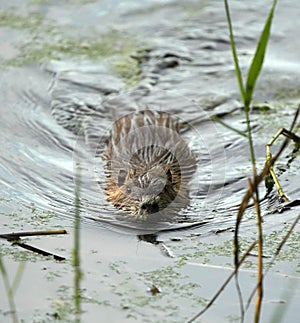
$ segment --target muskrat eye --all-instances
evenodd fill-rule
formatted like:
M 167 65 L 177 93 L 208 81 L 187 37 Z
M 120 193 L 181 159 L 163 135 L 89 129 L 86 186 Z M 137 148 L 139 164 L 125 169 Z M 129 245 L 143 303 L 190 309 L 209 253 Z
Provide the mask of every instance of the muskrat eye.
M 126 189 L 126 193 L 129 194 L 130 194 L 132 190 L 130 189 L 132 188 L 128 187 Z
M 172 174 L 170 169 L 169 168 L 166 174 L 167 176 L 167 180 L 171 182 L 172 182 Z
M 126 171 L 123 169 L 122 168 L 119 172 L 118 179 L 118 186 L 122 186 L 124 184 L 126 177 Z

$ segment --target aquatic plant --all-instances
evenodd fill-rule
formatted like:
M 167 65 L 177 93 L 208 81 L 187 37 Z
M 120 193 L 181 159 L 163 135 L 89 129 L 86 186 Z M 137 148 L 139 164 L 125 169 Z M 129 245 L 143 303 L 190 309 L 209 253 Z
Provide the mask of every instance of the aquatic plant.
M 74 215 L 74 239 L 72 263 L 74 270 L 74 294 L 73 294 L 75 314 L 75 322 L 78 323 L 80 322 L 81 306 L 81 292 L 80 288 L 82 276 L 81 266 L 80 259 L 80 192 L 81 174 L 80 165 L 77 161 L 76 164 L 75 184 L 74 199 L 74 206 L 75 210 Z
M 257 271 L 258 283 L 257 281 L 258 290 L 256 304 L 255 318 L 254 322 L 258 322 L 260 317 L 263 292 L 263 238 L 261 214 L 258 189 L 256 160 L 250 122 L 250 106 L 252 101 L 253 93 L 257 79 L 261 71 L 269 38 L 270 34 L 270 31 L 277 0 L 273 0 L 273 4 L 260 37 L 247 77 L 246 85 L 244 85 L 238 59 L 234 38 L 232 25 L 228 2 L 228 0 L 224 0 L 226 15 L 229 29 L 230 39 L 236 74 L 240 91 L 241 97 L 243 101 L 244 107 L 245 118 L 247 126 L 247 136 L 251 158 L 252 170 L 252 181 L 249 180 L 249 188 L 251 191 L 254 202 L 256 212 L 258 240 L 258 266 Z M 238 213 L 236 221 L 236 228 L 234 238 L 234 244 L 235 248 L 234 255 L 234 262 L 236 269 L 239 262 L 239 247 L 238 231 L 241 220 L 244 213 L 244 208 L 241 206 Z M 243 315 L 243 307 L 242 309 L 242 317 Z
M 225 9 L 233 58 L 235 67 L 236 76 L 244 109 L 245 119 L 247 127 L 247 137 L 250 154 L 252 169 L 252 178 L 248 180 L 248 189 L 241 203 L 237 214 L 234 237 L 234 264 L 235 268 L 233 272 L 227 279 L 203 310 L 196 314 L 193 318 L 188 321 L 189 323 L 193 322 L 203 314 L 214 302 L 224 289 L 231 279 L 235 276 L 238 293 L 240 298 L 241 316 L 241 321 L 244 322 L 244 314 L 248 307 L 255 293 L 257 292 L 254 318 L 254 322 L 259 323 L 261 314 L 263 294 L 263 280 L 270 267 L 263 272 L 263 235 L 261 209 L 260 208 L 258 186 L 270 172 L 274 163 L 278 158 L 285 148 L 288 142 L 288 137 L 284 142 L 276 155 L 273 157 L 267 153 L 267 160 L 264 168 L 258 175 L 254 146 L 251 129 L 250 111 L 255 86 L 263 65 L 271 28 L 273 18 L 277 2 L 277 0 L 274 0 L 258 42 L 247 76 L 246 82 L 244 83 L 237 53 L 228 1 L 224 0 Z M 238 272 L 240 266 L 255 246 L 257 246 L 258 253 L 257 274 L 257 284 L 249 298 L 246 307 L 244 307 L 238 280 Z M 239 227 L 245 211 L 249 203 L 252 198 L 255 207 L 257 228 L 257 240 L 253 242 L 245 253 L 240 257 Z M 277 248 L 271 262 L 273 264 L 280 251 L 293 231 L 294 227 L 300 221 L 300 214 L 295 220 Z M 291 132 L 296 122 L 299 112 L 298 108 L 290 129 Z M 240 132 L 229 125 L 222 124 L 237 133 L 241 134 Z
M 7 299 L 9 304 L 11 318 L 13 323 L 18 323 L 19 321 L 15 304 L 14 297 L 15 292 L 21 280 L 22 275 L 25 267 L 25 262 L 20 262 L 14 279 L 12 283 L 10 283 L 8 273 L 5 266 L 2 256 L 0 254 L 0 272 L 2 276 L 3 281 Z

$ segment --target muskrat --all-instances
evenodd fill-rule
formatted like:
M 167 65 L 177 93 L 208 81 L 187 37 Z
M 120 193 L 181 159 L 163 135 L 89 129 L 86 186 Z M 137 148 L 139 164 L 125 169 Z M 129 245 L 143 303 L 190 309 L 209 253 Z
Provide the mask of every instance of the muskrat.
M 104 155 L 106 161 L 107 179 L 106 193 L 108 200 L 116 207 L 136 216 L 144 216 L 164 210 L 178 210 L 189 205 L 188 184 L 196 168 L 196 158 L 180 134 L 183 124 L 168 113 L 147 110 L 132 113 L 118 119 L 113 125 Z

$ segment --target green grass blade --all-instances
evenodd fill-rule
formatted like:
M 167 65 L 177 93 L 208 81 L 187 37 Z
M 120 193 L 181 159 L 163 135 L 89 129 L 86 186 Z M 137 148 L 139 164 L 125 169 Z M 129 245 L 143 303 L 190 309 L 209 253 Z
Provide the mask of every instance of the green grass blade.
M 211 120 L 212 120 L 219 123 L 226 128 L 231 130 L 241 136 L 248 138 L 248 135 L 245 133 L 231 126 L 223 121 L 218 117 L 216 115 L 212 115 L 214 116 L 211 116 Z
M 243 82 L 241 71 L 239 64 L 236 48 L 234 38 L 232 25 L 230 13 L 228 4 L 228 0 L 224 0 L 224 2 L 226 14 L 229 30 L 231 47 L 234 61 L 236 74 L 240 91 L 240 93 L 244 103 L 245 103 L 245 91 L 244 87 Z
M 271 25 L 277 1 L 278 0 L 274 0 L 273 5 L 271 9 L 258 43 L 255 54 L 252 61 L 248 74 L 246 85 L 245 98 L 244 105 L 245 103 L 245 110 L 249 109 L 256 81 L 260 73 L 263 63 L 270 34 Z

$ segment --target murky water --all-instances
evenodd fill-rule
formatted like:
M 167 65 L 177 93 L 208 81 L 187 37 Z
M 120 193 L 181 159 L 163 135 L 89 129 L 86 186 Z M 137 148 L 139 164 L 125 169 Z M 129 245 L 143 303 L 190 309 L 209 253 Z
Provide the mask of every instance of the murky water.
M 190 1 L 184 4 L 176 1 L 105 1 L 81 3 L 23 2 L 21 7 L 17 1 L 4 6 L 0 31 L 2 69 L 0 83 L 2 102 L 0 109 L 0 196 L 4 199 L 1 224 L 5 225 L 11 221 L 6 215 L 16 212 L 19 204 L 45 211 L 54 211 L 57 216 L 48 225 L 64 224 L 72 227 L 74 195 L 74 176 L 79 162 L 81 170 L 82 219 L 86 224 L 84 236 L 91 250 L 97 248 L 91 241 L 101 234 L 101 242 L 113 247 L 104 254 L 105 264 L 117 260 L 117 267 L 126 267 L 125 261 L 130 261 L 128 272 L 146 270 L 132 254 L 135 246 L 135 237 L 149 241 L 153 233 L 158 235 L 155 239 L 167 241 L 171 234 L 185 237 L 180 246 L 171 242 L 171 247 L 180 255 L 191 252 L 193 244 L 199 245 L 194 236 L 204 236 L 214 240 L 215 233 L 234 228 L 236 210 L 247 186 L 247 178 L 251 173 L 247 143 L 245 138 L 211 120 L 211 115 L 217 115 L 225 122 L 243 132 L 246 128 L 233 66 L 223 4 L 218 1 Z M 115 120 L 120 116 L 138 110 L 151 109 L 170 113 L 189 125 L 182 135 L 197 156 L 197 169 L 190 186 L 190 206 L 168 221 L 137 221 L 115 208 L 106 200 L 103 188 L 105 184 L 104 162 L 101 157 L 104 143 Z M 255 94 L 255 107 L 252 113 L 254 137 L 258 168 L 263 168 L 265 154 L 264 145 L 280 127 L 288 128 L 292 121 L 300 96 L 299 58 L 297 10 L 298 1 L 287 0 L 279 2 L 265 66 Z M 232 14 L 242 69 L 246 72 L 269 6 L 258 1 L 231 1 Z M 299 196 L 299 159 L 289 164 L 287 155 L 293 150 L 291 144 L 278 163 L 280 178 L 288 196 L 295 201 Z M 270 233 L 275 227 L 291 222 L 297 209 L 286 212 L 284 219 L 276 213 L 268 217 L 266 232 Z M 276 192 L 261 202 L 265 215 L 276 208 Z M 247 230 L 254 225 L 253 210 L 250 206 L 246 213 L 245 238 L 253 237 Z M 158 254 L 144 245 L 144 256 L 150 264 Z M 183 267 L 184 274 L 192 270 L 189 282 L 195 279 L 195 266 Z M 117 49 L 116 57 L 107 45 L 106 34 Z M 171 315 L 165 322 L 181 322 L 187 313 L 181 313 L 178 321 Z M 131 54 L 130 67 L 122 71 L 120 66 Z M 141 319 L 141 313 L 133 311 L 132 321 Z M 162 322 L 163 310 L 159 308 L 156 320 Z M 155 262 L 157 266 L 164 266 L 167 261 L 163 258 Z M 104 278 L 106 288 L 111 292 L 110 279 Z M 125 260 L 116 253 L 117 248 L 123 249 Z M 93 267 L 96 256 L 85 259 Z M 104 52 L 95 60 L 94 50 Z M 131 68 L 137 71 L 132 81 Z M 265 192 L 262 184 L 260 191 L 263 199 Z M 113 308 L 107 306 L 108 318 Z M 19 17 L 19 25 L 13 20 L 15 16 Z M 142 279 L 137 274 L 135 283 Z M 211 318 L 222 317 L 222 313 Z

